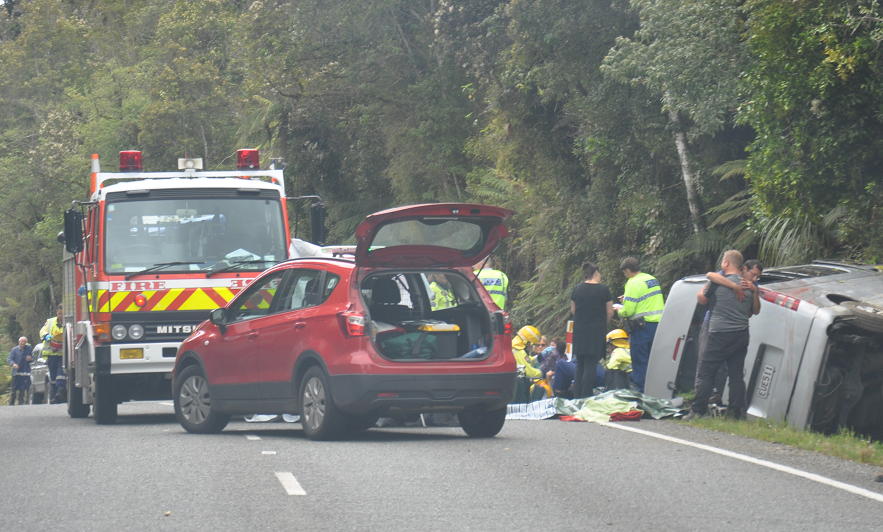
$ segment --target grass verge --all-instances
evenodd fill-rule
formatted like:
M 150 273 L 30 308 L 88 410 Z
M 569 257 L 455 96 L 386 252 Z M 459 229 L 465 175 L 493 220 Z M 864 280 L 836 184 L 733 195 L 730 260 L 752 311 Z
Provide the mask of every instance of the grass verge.
M 828 436 L 808 431 L 799 431 L 783 422 L 775 422 L 759 419 L 755 420 L 739 421 L 719 417 L 699 419 L 682 423 L 711 430 L 747 437 L 769 442 L 783 444 L 799 449 L 816 452 L 861 463 L 883 467 L 883 444 L 856 435 L 849 431 L 842 431 L 838 434 Z
M 0 365 L 0 406 L 4 406 L 9 404 L 9 394 L 11 386 L 11 366 L 7 365 Z

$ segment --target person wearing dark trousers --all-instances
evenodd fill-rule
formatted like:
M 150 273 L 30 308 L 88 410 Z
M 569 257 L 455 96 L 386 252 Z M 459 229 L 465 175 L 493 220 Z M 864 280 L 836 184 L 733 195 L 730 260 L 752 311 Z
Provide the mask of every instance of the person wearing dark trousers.
M 632 256 L 621 261 L 620 268 L 627 280 L 624 289 L 624 294 L 620 298 L 622 306 L 617 313 L 626 320 L 624 327 L 630 338 L 630 349 L 633 370 L 630 377 L 639 392 L 643 392 L 650 353 L 658 324 L 664 308 L 664 300 L 659 282 L 655 277 L 641 271 L 639 261 Z
M 17 395 L 20 406 L 25 404 L 25 393 L 29 390 L 31 383 L 30 365 L 32 358 L 32 346 L 28 344 L 26 337 L 21 337 L 17 345 L 13 347 L 8 356 L 7 362 L 12 368 L 12 373 L 13 383 L 10 398 L 9 405 L 14 407 Z
M 582 266 L 585 281 L 574 288 L 571 300 L 571 312 L 573 316 L 573 352 L 577 359 L 574 381 L 574 398 L 582 398 L 592 396 L 595 378 L 595 370 L 599 360 L 606 355 L 606 341 L 607 325 L 613 315 L 612 296 L 608 287 L 600 282 L 601 274 L 597 266 L 590 262 L 585 262 Z
M 53 404 L 62 398 L 66 398 L 66 387 L 67 381 L 62 362 L 63 348 L 63 305 L 57 304 L 57 315 L 47 320 L 40 332 L 43 343 L 42 355 L 47 362 L 50 379 L 49 402 Z
M 699 333 L 698 354 L 700 358 L 705 349 L 708 333 L 708 328 L 715 301 L 713 295 L 718 285 L 729 286 L 736 294 L 736 298 L 741 301 L 745 298 L 748 291 L 746 283 L 751 282 L 757 285 L 757 280 L 762 275 L 763 265 L 759 260 L 751 259 L 744 262 L 742 268 L 742 279 L 739 284 L 734 283 L 726 278 L 722 271 L 710 272 L 706 276 L 711 283 L 705 293 L 709 302 L 705 318 Z M 714 381 L 714 387 L 716 391 L 709 401 L 713 403 L 722 404 L 721 397 L 727 381 L 727 369 L 726 364 L 722 364 Z
M 721 265 L 727 280 L 751 291 L 751 296 L 740 300 L 735 290 L 729 286 L 717 286 L 714 296 L 717 300 L 709 322 L 709 331 L 704 352 L 701 354 L 697 368 L 695 396 L 690 413 L 683 419 L 688 420 L 707 415 L 708 402 L 713 390 L 714 380 L 721 365 L 726 363 L 729 381 L 729 405 L 733 405 L 727 414 L 738 419 L 744 416 L 741 406 L 744 402 L 745 386 L 743 372 L 745 359 L 749 342 L 749 317 L 760 313 L 760 302 L 757 286 L 752 282 L 742 283 L 742 254 L 735 250 L 725 252 Z M 699 304 L 708 304 L 708 291 L 712 283 L 707 283 L 697 296 Z

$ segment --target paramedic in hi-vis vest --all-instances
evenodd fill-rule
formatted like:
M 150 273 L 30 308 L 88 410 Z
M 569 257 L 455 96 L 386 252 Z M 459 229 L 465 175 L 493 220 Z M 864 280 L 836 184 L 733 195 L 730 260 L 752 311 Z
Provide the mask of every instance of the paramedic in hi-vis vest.
M 49 372 L 51 387 L 49 398 L 50 403 L 57 403 L 56 397 L 61 396 L 66 398 L 66 376 L 63 369 L 62 355 L 63 325 L 63 312 L 62 307 L 60 303 L 57 307 L 57 316 L 47 320 L 40 332 L 43 343 L 42 356 L 46 359 Z
M 508 278 L 505 273 L 494 268 L 496 265 L 496 260 L 492 258 L 488 258 L 483 267 L 481 262 L 475 265 L 475 274 L 482 283 L 494 302 L 500 309 L 505 310 L 505 306 L 508 296 Z
M 660 286 L 656 278 L 648 274 L 641 272 L 638 260 L 632 256 L 621 261 L 620 268 L 628 280 L 625 285 L 624 295 L 620 297 L 622 308 L 618 310 L 620 317 L 625 318 L 628 324 L 627 329 L 630 335 L 630 351 L 633 369 L 631 377 L 638 390 L 643 393 L 649 357 L 657 327 L 663 311 L 664 302 Z
M 432 312 L 458 305 L 447 277 L 443 274 L 436 274 L 429 274 L 427 277 L 430 282 L 431 298 L 430 302 Z

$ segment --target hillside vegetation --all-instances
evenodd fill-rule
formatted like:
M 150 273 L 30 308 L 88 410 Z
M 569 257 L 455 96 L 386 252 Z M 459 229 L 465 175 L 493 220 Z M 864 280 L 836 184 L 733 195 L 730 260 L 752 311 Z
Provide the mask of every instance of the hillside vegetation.
M 711 269 L 722 250 L 735 246 L 774 265 L 827 256 L 873 263 L 883 254 L 883 222 L 879 214 L 883 173 L 883 68 L 880 62 L 883 12 L 878 0 L 170 0 L 3 0 L 0 4 L 0 178 L 3 217 L 0 221 L 0 331 L 12 338 L 36 332 L 60 297 L 61 248 L 54 239 L 71 199 L 87 199 L 91 153 L 99 153 L 105 169 L 114 169 L 120 149 L 143 150 L 145 171 L 174 170 L 178 156 L 204 157 L 207 169 L 232 169 L 237 148 L 258 147 L 265 168 L 271 156 L 284 158 L 289 193 L 321 195 L 328 208 L 329 242 L 351 243 L 355 227 L 366 214 L 401 204 L 460 200 L 501 205 L 517 210 L 511 237 L 497 253 L 514 283 L 516 321 L 559 328 L 582 260 L 596 260 L 614 294 L 621 293 L 620 259 L 633 254 L 667 286 L 681 275 Z M 301 235 L 308 234 L 308 216 L 299 225 Z

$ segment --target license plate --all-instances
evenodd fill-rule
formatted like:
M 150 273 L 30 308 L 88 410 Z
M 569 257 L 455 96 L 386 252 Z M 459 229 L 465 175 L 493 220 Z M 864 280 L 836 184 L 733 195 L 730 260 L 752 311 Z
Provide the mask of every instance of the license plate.
M 758 397 L 765 398 L 768 396 L 773 377 L 775 370 L 773 366 L 766 364 L 763 370 L 757 392 Z
M 120 359 L 143 359 L 143 348 L 138 348 L 136 349 L 120 349 Z

